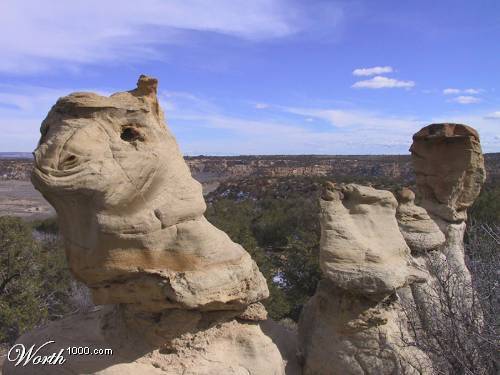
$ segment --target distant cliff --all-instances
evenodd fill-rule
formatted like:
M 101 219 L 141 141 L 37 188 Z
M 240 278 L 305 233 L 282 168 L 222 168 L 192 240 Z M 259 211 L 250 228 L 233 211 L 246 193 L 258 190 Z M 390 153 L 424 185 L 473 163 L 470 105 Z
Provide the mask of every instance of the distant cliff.
M 399 180 L 406 183 L 413 182 L 413 171 L 409 155 L 363 155 L 341 156 L 319 155 L 267 155 L 265 156 L 189 156 L 185 159 L 194 177 L 201 182 L 205 182 L 254 177 L 282 177 L 305 176 L 321 176 L 337 178 L 350 177 L 386 178 Z M 32 167 L 32 160 L 27 158 L 0 157 L 0 179 L 28 180 Z M 500 180 L 500 153 L 485 154 L 485 162 L 488 175 L 488 184 Z

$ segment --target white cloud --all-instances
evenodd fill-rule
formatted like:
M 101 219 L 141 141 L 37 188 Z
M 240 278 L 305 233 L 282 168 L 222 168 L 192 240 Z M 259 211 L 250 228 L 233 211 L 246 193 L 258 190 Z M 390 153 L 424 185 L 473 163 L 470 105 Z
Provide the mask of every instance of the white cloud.
M 447 88 L 443 90 L 443 94 L 446 95 L 455 95 L 463 93 L 464 94 L 469 94 L 474 95 L 479 94 L 484 91 L 481 89 L 476 89 L 472 88 L 464 89 L 451 88 Z
M 384 74 L 393 72 L 393 68 L 390 66 L 375 66 L 377 67 L 365 68 L 361 68 L 355 69 L 352 73 L 353 75 L 358 76 L 367 76 Z
M 157 47 L 171 44 L 184 45 L 192 39 L 192 31 L 217 33 L 254 41 L 285 37 L 302 31 L 311 26 L 312 11 L 299 9 L 299 5 L 283 0 L 220 0 L 216 1 L 194 0 L 108 0 L 104 1 L 96 0 L 77 1 L 55 0 L 44 2 L 33 0 L 2 0 L 0 4 L 0 48 L 2 55 L 0 62 L 0 71 L 15 73 L 37 72 L 50 69 L 55 62 L 65 62 L 67 67 L 78 69 L 75 64 L 98 63 L 123 59 L 138 60 L 165 58 L 165 49 Z M 330 13 L 330 26 L 335 26 L 342 14 L 335 3 Z
M 466 105 L 467 104 L 471 104 L 478 103 L 482 100 L 481 99 L 473 96 L 459 96 L 452 99 L 450 100 L 457 103 Z
M 471 88 L 463 90 L 464 93 L 469 94 L 478 94 L 482 92 L 482 90 L 478 89 L 474 89 Z
M 443 90 L 443 94 L 446 95 L 453 95 L 458 94 L 462 91 L 461 90 L 453 88 L 447 88 Z
M 498 120 L 496 119 L 500 120 L 500 111 L 497 111 L 493 112 L 483 117 L 486 119 L 493 119 Z
M 269 104 L 265 103 L 256 103 L 255 106 L 256 109 L 265 109 L 269 108 Z
M 381 76 L 376 76 L 368 80 L 359 81 L 353 84 L 352 87 L 355 88 L 381 89 L 384 88 L 404 88 L 409 89 L 415 86 L 415 83 L 412 81 L 402 81 L 394 79 Z

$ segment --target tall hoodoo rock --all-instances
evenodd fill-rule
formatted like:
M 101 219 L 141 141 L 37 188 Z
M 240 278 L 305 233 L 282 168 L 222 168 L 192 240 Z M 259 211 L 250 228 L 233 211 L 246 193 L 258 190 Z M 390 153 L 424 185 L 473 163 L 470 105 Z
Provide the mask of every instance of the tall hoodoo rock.
M 459 124 L 444 123 L 442 124 L 432 124 L 423 128 L 413 136 L 413 143 L 410 150 L 416 175 L 417 193 L 421 205 L 431 213 L 449 222 L 456 222 L 465 220 L 467 214 L 466 209 L 470 207 L 479 194 L 481 188 L 486 178 L 483 157 L 478 133 L 471 127 Z
M 437 279 L 449 279 L 453 276 L 453 282 L 460 286 L 460 300 L 468 302 L 473 292 L 470 282 L 470 273 L 465 263 L 463 239 L 466 227 L 467 210 L 478 196 L 486 177 L 483 157 L 478 133 L 467 125 L 444 123 L 427 125 L 413 136 L 413 143 L 410 149 L 416 176 L 417 190 L 415 199 L 422 207 L 416 206 L 413 202 L 413 197 L 409 203 L 402 196 L 398 210 L 398 220 L 400 228 L 418 263 L 428 270 L 428 283 L 411 287 L 412 297 L 417 306 L 422 321 L 438 320 L 437 315 L 442 314 L 439 300 Z M 436 230 L 437 226 L 444 235 L 442 238 Z M 409 215 L 410 212 L 419 213 L 416 215 Z M 418 231 L 419 241 L 415 236 Z
M 441 124 L 432 124 L 423 128 L 413 136 L 413 143 L 410 149 L 416 175 L 417 189 L 417 202 L 424 207 L 439 226 L 446 236 L 446 241 L 440 249 L 450 266 L 454 266 L 456 271 L 469 275 L 464 260 L 464 253 L 463 238 L 466 226 L 467 211 L 479 194 L 486 177 L 483 154 L 481 149 L 479 135 L 474 129 L 466 125 L 445 123 Z
M 75 93 L 58 100 L 42 124 L 40 141 L 35 153 L 35 167 L 32 177 L 33 184 L 56 209 L 70 267 L 74 275 L 91 289 L 95 303 L 99 305 L 114 305 L 86 315 L 67 318 L 20 338 L 20 342 L 27 344 L 34 340 L 55 340 L 57 347 L 92 345 L 114 348 L 113 359 L 87 357 L 87 362 L 70 357 L 63 367 L 67 372 L 132 373 L 137 365 L 143 373 L 193 374 L 280 374 L 284 371 L 281 357 L 275 345 L 261 332 L 258 321 L 266 318 L 266 311 L 258 302 L 268 296 L 266 281 L 247 252 L 204 218 L 205 205 L 200 184 L 192 178 L 173 136 L 165 123 L 157 98 L 157 80 L 141 75 L 136 89 L 105 97 L 90 93 Z M 33 373 L 43 373 L 44 368 L 35 367 Z M 17 373 L 7 367 L 5 374 Z
M 324 275 L 315 294 L 305 307 L 299 323 L 299 353 L 302 358 L 304 374 L 384 374 L 417 373 L 415 368 L 419 368 L 424 372 L 429 366 L 427 358 L 422 352 L 406 347 L 399 342 L 400 330 L 398 318 L 397 290 L 415 282 L 424 281 L 422 272 L 413 265 L 409 249 L 400 233 L 396 219 L 397 200 L 390 192 L 353 184 L 337 186 L 328 182 L 320 200 L 321 243 L 320 248 L 320 265 Z

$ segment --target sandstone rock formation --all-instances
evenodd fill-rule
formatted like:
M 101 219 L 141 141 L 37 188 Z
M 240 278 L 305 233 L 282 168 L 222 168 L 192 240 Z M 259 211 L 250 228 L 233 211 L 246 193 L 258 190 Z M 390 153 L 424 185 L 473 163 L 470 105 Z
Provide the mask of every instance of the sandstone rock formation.
M 320 263 L 324 276 L 314 296 L 305 307 L 299 323 L 299 352 L 303 365 L 303 374 L 390 374 L 417 373 L 415 368 L 425 369 L 429 367 L 426 356 L 419 351 L 410 349 L 399 342 L 398 309 L 396 290 L 418 281 L 424 281 L 422 272 L 413 265 L 409 249 L 400 233 L 396 219 L 397 200 L 390 192 L 353 184 L 337 186 L 331 183 L 326 186 L 320 201 L 321 243 L 320 252 Z
M 212 310 L 241 308 L 268 296 L 265 281 L 248 254 L 238 245 L 204 219 L 203 214 L 206 208 L 199 183 L 192 178 L 173 137 L 164 124 L 163 116 L 156 97 L 156 80 L 141 76 L 137 89 L 107 97 L 86 93 L 76 93 L 60 99 L 50 112 L 41 127 L 42 137 L 35 153 L 35 167 L 32 177 L 33 184 L 57 210 L 70 267 L 76 277 L 90 287 L 98 304 L 115 303 L 140 304 L 142 310 L 155 311 L 176 307 Z
M 439 249 L 445 243 L 445 237 L 436 223 L 431 218 L 425 209 L 415 204 L 415 195 L 409 188 L 405 188 L 398 192 L 398 198 L 399 204 L 397 208 L 396 216 L 400 230 L 407 244 L 412 251 L 412 255 L 417 256 L 422 255 L 430 251 Z
M 410 149 L 415 172 L 420 205 L 435 215 L 449 222 L 462 221 L 466 219 L 466 209 L 471 206 L 478 195 L 486 177 L 482 152 L 478 133 L 471 127 L 459 124 L 443 123 L 445 124 L 432 124 L 423 128 L 413 136 L 413 143 Z
M 466 125 L 446 123 L 442 124 L 432 124 L 422 129 L 413 136 L 413 143 L 410 149 L 417 179 L 417 199 L 422 206 L 426 208 L 430 215 L 445 235 L 445 241 L 439 249 L 455 272 L 470 275 L 464 260 L 464 253 L 463 238 L 466 226 L 467 208 L 470 207 L 479 194 L 486 177 L 482 152 L 478 133 L 472 128 Z M 404 225 L 400 219 L 400 225 Z
M 111 361 L 123 363 L 108 369 L 110 362 L 99 365 L 101 373 L 117 373 L 134 372 L 138 365 L 141 373 L 158 373 L 158 368 L 169 374 L 283 374 L 283 363 L 277 348 L 261 331 L 258 322 L 266 319 L 265 309 L 257 302 L 269 296 L 266 281 L 247 252 L 204 218 L 205 205 L 200 184 L 192 178 L 173 136 L 165 125 L 162 111 L 157 100 L 157 80 L 141 75 L 136 89 L 105 97 L 90 93 L 75 93 L 58 100 L 41 125 L 41 138 L 35 153 L 35 168 L 32 175 L 32 183 L 56 209 L 70 267 L 75 277 L 91 289 L 95 304 L 116 306 L 82 316 L 72 316 L 23 336 L 18 342 L 39 344 L 40 339 L 56 340 L 53 347 L 82 346 L 84 342 L 113 348 L 115 354 Z M 59 370 L 78 373 L 95 371 L 73 356 Z M 17 373 L 10 363 L 5 370 L 6 374 Z M 43 373 L 35 365 L 31 373 Z
M 486 177 L 482 152 L 478 133 L 467 125 L 443 123 L 445 124 L 432 124 L 422 129 L 413 136 L 413 143 L 410 149 L 416 174 L 417 189 L 416 200 L 424 208 L 416 206 L 413 202 L 415 197 L 406 191 L 401 194 L 398 216 L 400 228 L 408 244 L 412 248 L 416 261 L 428 271 L 428 283 L 410 286 L 412 296 L 422 322 L 440 319 L 441 310 L 438 279 L 444 279 L 459 286 L 460 299 L 465 300 L 469 299 L 473 292 L 470 282 L 470 273 L 465 263 L 463 239 L 466 227 L 467 210 L 477 197 Z
M 322 225 L 321 242 L 320 265 L 324 275 L 338 287 L 355 294 L 370 295 L 386 295 L 419 277 L 409 265 L 410 259 L 410 252 L 399 231 L 395 215 L 397 202 L 392 193 L 388 191 L 374 189 L 369 187 L 353 184 L 346 185 L 336 189 L 333 184 L 329 183 L 323 194 L 320 204 L 320 221 Z
M 436 271 L 446 265 L 447 276 L 454 274 L 458 282 L 470 276 L 464 261 L 463 237 L 465 228 L 466 210 L 478 195 L 485 176 L 483 159 L 477 133 L 467 126 L 452 124 L 433 124 L 416 133 L 411 150 L 417 177 L 417 201 L 421 206 L 415 204 L 415 194 L 407 188 L 398 193 L 399 206 L 391 193 L 357 185 L 336 186 L 328 183 L 320 201 L 321 240 L 320 249 L 320 264 L 324 275 L 313 297 L 304 308 L 299 325 L 299 352 L 304 374 L 432 374 L 432 364 L 428 356 L 405 341 L 412 338 L 405 326 L 407 315 L 403 314 L 405 300 L 412 299 L 423 326 L 434 319 L 442 320 L 435 289 Z M 465 299 L 472 295 L 471 289 L 460 294 Z M 429 279 L 427 283 L 419 283 L 425 279 Z

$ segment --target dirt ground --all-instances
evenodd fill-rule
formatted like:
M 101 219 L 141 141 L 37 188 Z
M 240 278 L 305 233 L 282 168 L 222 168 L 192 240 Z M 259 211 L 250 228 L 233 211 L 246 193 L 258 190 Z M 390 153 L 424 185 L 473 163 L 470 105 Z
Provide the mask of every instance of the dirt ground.
M 30 181 L 12 180 L 0 180 L 0 216 L 7 215 L 22 217 L 27 220 L 31 220 L 42 219 L 55 216 L 55 211 L 37 190 L 36 191 Z
M 29 221 L 48 218 L 56 215 L 55 211 L 37 190 L 36 191 L 30 181 L 16 180 L 0 180 L 0 216 L 7 215 L 21 217 Z M 215 181 L 211 181 L 202 183 L 204 195 L 216 189 L 219 183 Z

